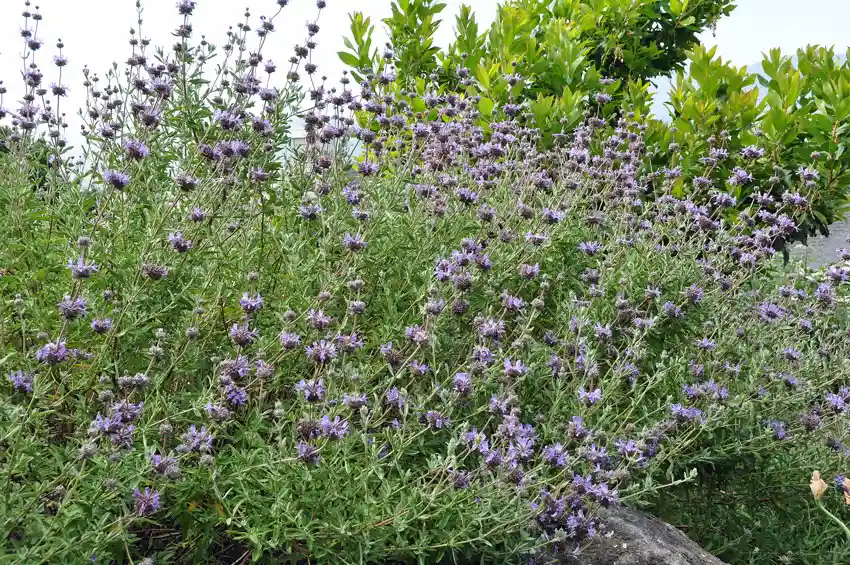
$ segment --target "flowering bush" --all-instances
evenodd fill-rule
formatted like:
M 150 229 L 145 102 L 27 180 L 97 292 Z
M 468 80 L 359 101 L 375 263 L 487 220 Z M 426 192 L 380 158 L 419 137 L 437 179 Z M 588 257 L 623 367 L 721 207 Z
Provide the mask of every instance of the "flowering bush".
M 774 199 L 793 199 L 801 204 L 803 213 L 798 220 L 798 230 L 792 240 L 806 241 L 809 236 L 827 235 L 829 225 L 843 217 L 847 209 L 847 189 L 850 184 L 850 158 L 847 153 L 847 119 L 850 115 L 850 63 L 839 60 L 831 48 L 809 46 L 796 52 L 796 62 L 775 48 L 763 57 L 760 73 L 750 73 L 730 65 L 715 55 L 716 49 L 695 48 L 691 54 L 688 74 L 678 73 L 671 95 L 671 126 L 656 122 L 650 136 L 658 150 L 653 161 L 657 167 L 678 167 L 683 174 L 677 191 L 699 201 L 708 197 L 712 188 L 717 187 L 746 205 L 759 198 L 758 193 L 770 193 Z
M 372 45 L 373 25 L 358 12 L 351 14 L 351 35 L 339 57 L 360 81 L 359 72 L 374 77 L 390 72 L 397 77 L 392 84 L 377 84 L 376 91 L 460 93 L 480 97 L 481 125 L 499 117 L 501 107 L 532 114 L 543 145 L 549 146 L 560 133 L 581 123 L 588 111 L 607 119 L 616 118 L 625 107 L 649 119 L 651 99 L 650 81 L 661 75 L 676 75 L 669 105 L 671 123 L 651 119 L 644 139 L 647 145 L 645 169 L 677 175 L 673 194 L 704 204 L 717 189 L 735 198 L 737 213 L 749 207 L 760 191 L 778 199 L 788 194 L 806 205 L 791 241 L 806 241 L 809 236 L 828 235 L 829 225 L 843 217 L 848 208 L 847 189 L 850 184 L 850 155 L 847 150 L 850 110 L 850 62 L 837 57 L 832 48 L 812 46 L 797 50 L 795 61 L 774 48 L 764 56 L 759 73 L 732 66 L 696 42 L 696 34 L 733 9 L 731 2 L 660 2 L 625 5 L 607 1 L 591 3 L 510 0 L 499 5 L 494 23 L 482 34 L 470 8 L 463 6 L 455 22 L 453 42 L 444 53 L 432 45 L 444 4 L 426 0 L 393 3 L 392 17 L 384 20 L 390 41 L 382 53 Z
M 646 199 L 644 122 L 629 112 L 611 123 L 592 115 L 550 149 L 540 149 L 533 117 L 499 106 L 503 119 L 480 126 L 479 99 L 457 95 L 374 95 L 372 87 L 327 89 L 311 80 L 318 67 L 310 58 L 319 25 L 313 20 L 282 81 L 261 49 L 278 16 L 263 18 L 255 34 L 241 25 L 220 48 L 190 39 L 195 1 L 178 2 L 177 44 L 156 58 L 144 37 L 134 35 L 125 72 L 85 76 L 88 101 L 82 158 L 74 160 L 62 140 L 63 55 L 55 56 L 60 81 L 47 89 L 38 60 L 41 13 L 25 12 L 26 96 L 9 110 L 8 152 L 0 154 L 0 204 L 3 212 L 1 357 L 7 374 L 0 419 L 4 552 L 23 562 L 170 562 L 262 560 L 266 562 L 435 562 L 447 558 L 500 562 L 564 559 L 604 530 L 595 510 L 624 500 L 639 504 L 660 488 L 692 479 L 701 467 L 770 450 L 804 457 L 825 474 L 842 472 L 849 413 L 846 266 L 842 261 L 822 272 L 786 277 L 772 259 L 777 242 L 796 233 L 797 203 L 760 200 L 747 220 L 722 213 L 732 203 L 721 194 L 704 206 L 671 195 L 671 183 L 660 182 L 658 199 Z M 288 123 L 306 96 L 307 147 L 295 149 L 287 142 Z M 356 163 L 350 157 L 355 141 L 363 151 Z

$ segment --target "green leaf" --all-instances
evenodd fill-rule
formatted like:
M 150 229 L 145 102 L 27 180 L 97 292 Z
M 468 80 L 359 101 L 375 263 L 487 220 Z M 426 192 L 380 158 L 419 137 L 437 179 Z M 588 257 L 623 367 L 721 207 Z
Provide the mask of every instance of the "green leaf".
M 490 77 L 484 65 L 478 65 L 476 69 L 476 77 L 484 90 L 489 90 L 491 81 L 490 82 Z
M 340 60 L 349 67 L 358 68 L 360 67 L 360 63 L 357 57 L 351 54 L 346 52 L 341 51 L 337 53 Z
M 683 9 L 683 5 L 682 0 L 670 0 L 670 12 L 675 16 L 681 16 Z
M 490 116 L 492 115 L 495 104 L 491 99 L 485 97 L 481 97 L 478 104 L 478 108 L 480 112 L 486 116 Z

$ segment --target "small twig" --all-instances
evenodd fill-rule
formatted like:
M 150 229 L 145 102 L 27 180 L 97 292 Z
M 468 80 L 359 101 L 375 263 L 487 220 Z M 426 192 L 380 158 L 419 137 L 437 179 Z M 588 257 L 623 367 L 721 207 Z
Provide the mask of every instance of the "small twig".
M 134 563 L 131 557 L 129 550 L 129 548 L 125 539 L 124 544 L 125 551 L 128 561 L 129 559 L 130 565 L 134 565 Z

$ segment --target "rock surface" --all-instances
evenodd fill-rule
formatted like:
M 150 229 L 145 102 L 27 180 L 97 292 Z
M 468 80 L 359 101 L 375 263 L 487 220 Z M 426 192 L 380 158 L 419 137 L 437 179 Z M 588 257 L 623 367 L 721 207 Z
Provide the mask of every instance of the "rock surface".
M 826 237 L 810 238 L 807 246 L 797 245 L 790 251 L 793 258 L 802 260 L 809 267 L 817 269 L 824 267 L 838 260 L 837 249 L 850 247 L 847 239 L 850 234 L 850 220 L 845 220 L 829 225 L 830 235 Z
M 656 518 L 642 512 L 622 506 L 604 510 L 601 514 L 602 521 L 613 534 L 609 537 L 602 536 L 585 549 L 580 556 L 573 559 L 574 565 L 724 565 L 724 563 L 703 549 L 674 527 Z

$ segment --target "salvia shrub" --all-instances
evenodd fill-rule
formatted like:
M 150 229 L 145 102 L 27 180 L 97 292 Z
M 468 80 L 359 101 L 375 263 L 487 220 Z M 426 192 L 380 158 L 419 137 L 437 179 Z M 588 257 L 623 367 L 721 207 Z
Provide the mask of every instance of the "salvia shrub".
M 211 562 L 322 563 L 566 561 L 606 528 L 597 517 L 599 507 L 644 501 L 664 487 L 688 481 L 700 467 L 766 452 L 795 454 L 809 463 L 799 478 L 802 508 L 811 467 L 830 478 L 843 471 L 849 409 L 846 251 L 825 271 L 783 275 L 774 256 L 778 244 L 794 235 L 805 207 L 798 197 L 762 197 L 736 218 L 725 213 L 734 203 L 719 191 L 703 205 L 673 194 L 677 174 L 648 175 L 644 121 L 627 110 L 611 121 L 592 114 L 543 149 L 532 116 L 506 105 L 483 127 L 477 98 L 457 95 L 378 94 L 368 85 L 317 86 L 311 53 L 320 24 L 311 20 L 290 64 L 279 68 L 261 51 L 278 15 L 230 33 L 221 48 L 191 38 L 192 1 L 177 3 L 177 42 L 170 51 L 155 51 L 137 31 L 124 70 L 84 77 L 88 101 L 81 157 L 72 156 L 63 141 L 61 45 L 54 59 L 59 82 L 47 88 L 38 34 L 43 16 L 28 5 L 24 17 L 27 68 L 24 100 L 6 102 L 7 151 L 0 154 L 0 203 L 3 211 L 1 360 L 6 373 L 0 422 L 4 559 L 22 563 Z M 286 132 L 305 97 L 306 146 L 293 149 Z M 843 503 L 835 488 L 821 501 L 837 514 Z M 392 84 L 389 72 L 374 80 Z

